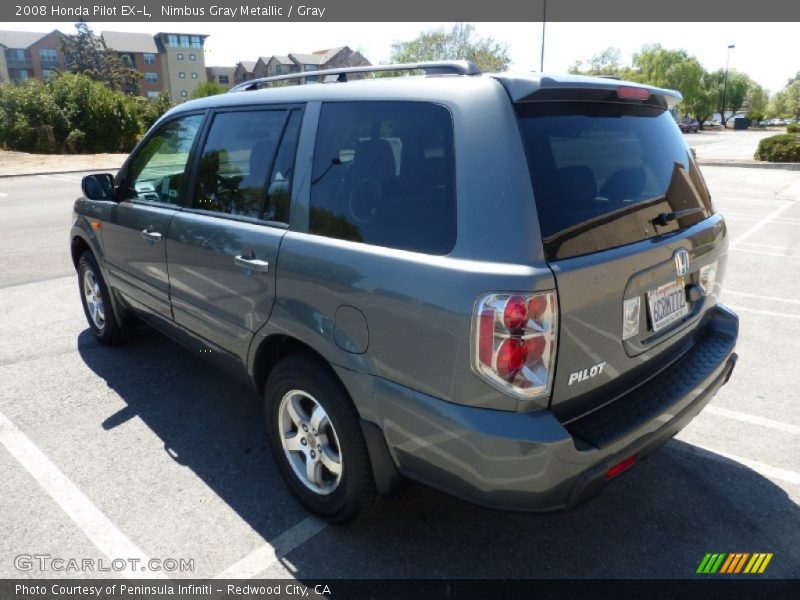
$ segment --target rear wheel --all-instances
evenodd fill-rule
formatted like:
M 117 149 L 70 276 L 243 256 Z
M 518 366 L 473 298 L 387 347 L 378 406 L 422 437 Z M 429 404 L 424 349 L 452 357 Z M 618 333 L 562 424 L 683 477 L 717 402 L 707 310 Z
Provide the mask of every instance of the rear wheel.
M 78 269 L 79 286 L 84 313 L 91 330 L 98 342 L 104 345 L 113 345 L 121 342 L 123 338 L 123 330 L 117 322 L 114 314 L 109 291 L 98 267 L 92 252 L 87 251 L 79 258 Z
M 377 495 L 366 446 L 360 427 L 357 414 L 346 391 L 327 366 L 315 357 L 307 354 L 294 354 L 281 361 L 272 371 L 266 386 L 264 406 L 266 424 L 272 452 L 281 474 L 298 500 L 312 513 L 330 522 L 337 523 L 347 522 L 369 512 L 375 504 Z

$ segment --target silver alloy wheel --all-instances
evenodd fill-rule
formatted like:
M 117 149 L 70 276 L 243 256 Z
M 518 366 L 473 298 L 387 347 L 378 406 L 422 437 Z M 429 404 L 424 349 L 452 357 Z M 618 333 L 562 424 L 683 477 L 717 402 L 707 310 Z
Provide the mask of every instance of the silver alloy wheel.
M 90 318 L 97 330 L 102 331 L 105 325 L 105 316 L 104 305 L 98 281 L 92 269 L 88 268 L 84 270 L 83 279 L 83 289 L 84 297 Z
M 291 390 L 284 395 L 279 405 L 278 414 L 279 433 L 284 453 L 298 479 L 310 490 L 321 495 L 330 494 L 337 488 L 341 480 L 343 469 L 340 445 L 337 435 L 325 410 L 310 394 L 301 390 Z

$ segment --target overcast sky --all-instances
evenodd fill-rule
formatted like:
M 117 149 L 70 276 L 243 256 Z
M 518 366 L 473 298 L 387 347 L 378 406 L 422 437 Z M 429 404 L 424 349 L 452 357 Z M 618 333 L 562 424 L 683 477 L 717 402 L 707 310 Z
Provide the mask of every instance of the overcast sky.
M 728 44 L 737 45 L 730 53 L 730 67 L 745 72 L 771 92 L 779 91 L 789 78 L 800 70 L 800 37 L 797 23 L 548 23 L 546 32 L 545 71 L 564 71 L 577 60 L 584 60 L 610 46 L 621 48 L 625 62 L 645 43 L 659 43 L 668 48 L 684 48 L 710 70 L 724 67 Z M 344 45 L 360 50 L 373 64 L 388 60 L 392 42 L 413 39 L 422 30 L 440 27 L 451 27 L 452 23 L 155 23 L 89 23 L 94 30 L 195 33 L 208 33 L 206 65 L 233 65 L 240 60 L 254 60 L 259 56 L 292 52 L 306 52 Z M 514 69 L 538 71 L 542 23 L 475 23 L 479 35 L 492 37 L 508 46 Z M 66 32 L 73 30 L 71 23 L 0 23 L 0 28 L 31 31 L 47 31 L 58 28 Z

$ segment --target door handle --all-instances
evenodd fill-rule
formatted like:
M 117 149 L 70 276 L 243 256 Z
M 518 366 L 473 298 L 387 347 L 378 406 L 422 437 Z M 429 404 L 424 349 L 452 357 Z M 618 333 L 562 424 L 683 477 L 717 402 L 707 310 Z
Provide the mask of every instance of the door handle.
M 142 238 L 150 242 L 160 242 L 162 239 L 162 234 L 152 231 L 148 230 L 150 229 L 146 229 L 142 231 L 141 230 L 140 234 Z
M 265 273 L 269 271 L 269 262 L 258 259 L 247 257 L 240 255 L 234 257 L 235 264 L 240 267 L 250 270 L 254 272 Z

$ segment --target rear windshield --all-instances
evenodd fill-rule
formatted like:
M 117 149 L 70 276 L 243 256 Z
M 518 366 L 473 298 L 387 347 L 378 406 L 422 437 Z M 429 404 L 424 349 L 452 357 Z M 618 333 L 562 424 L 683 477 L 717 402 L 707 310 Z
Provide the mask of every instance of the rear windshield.
M 713 213 L 707 189 L 672 115 L 660 108 L 627 104 L 573 102 L 569 103 L 530 103 L 518 105 L 517 111 L 528 160 L 545 249 L 549 259 L 565 258 L 599 251 L 670 233 L 696 223 Z

